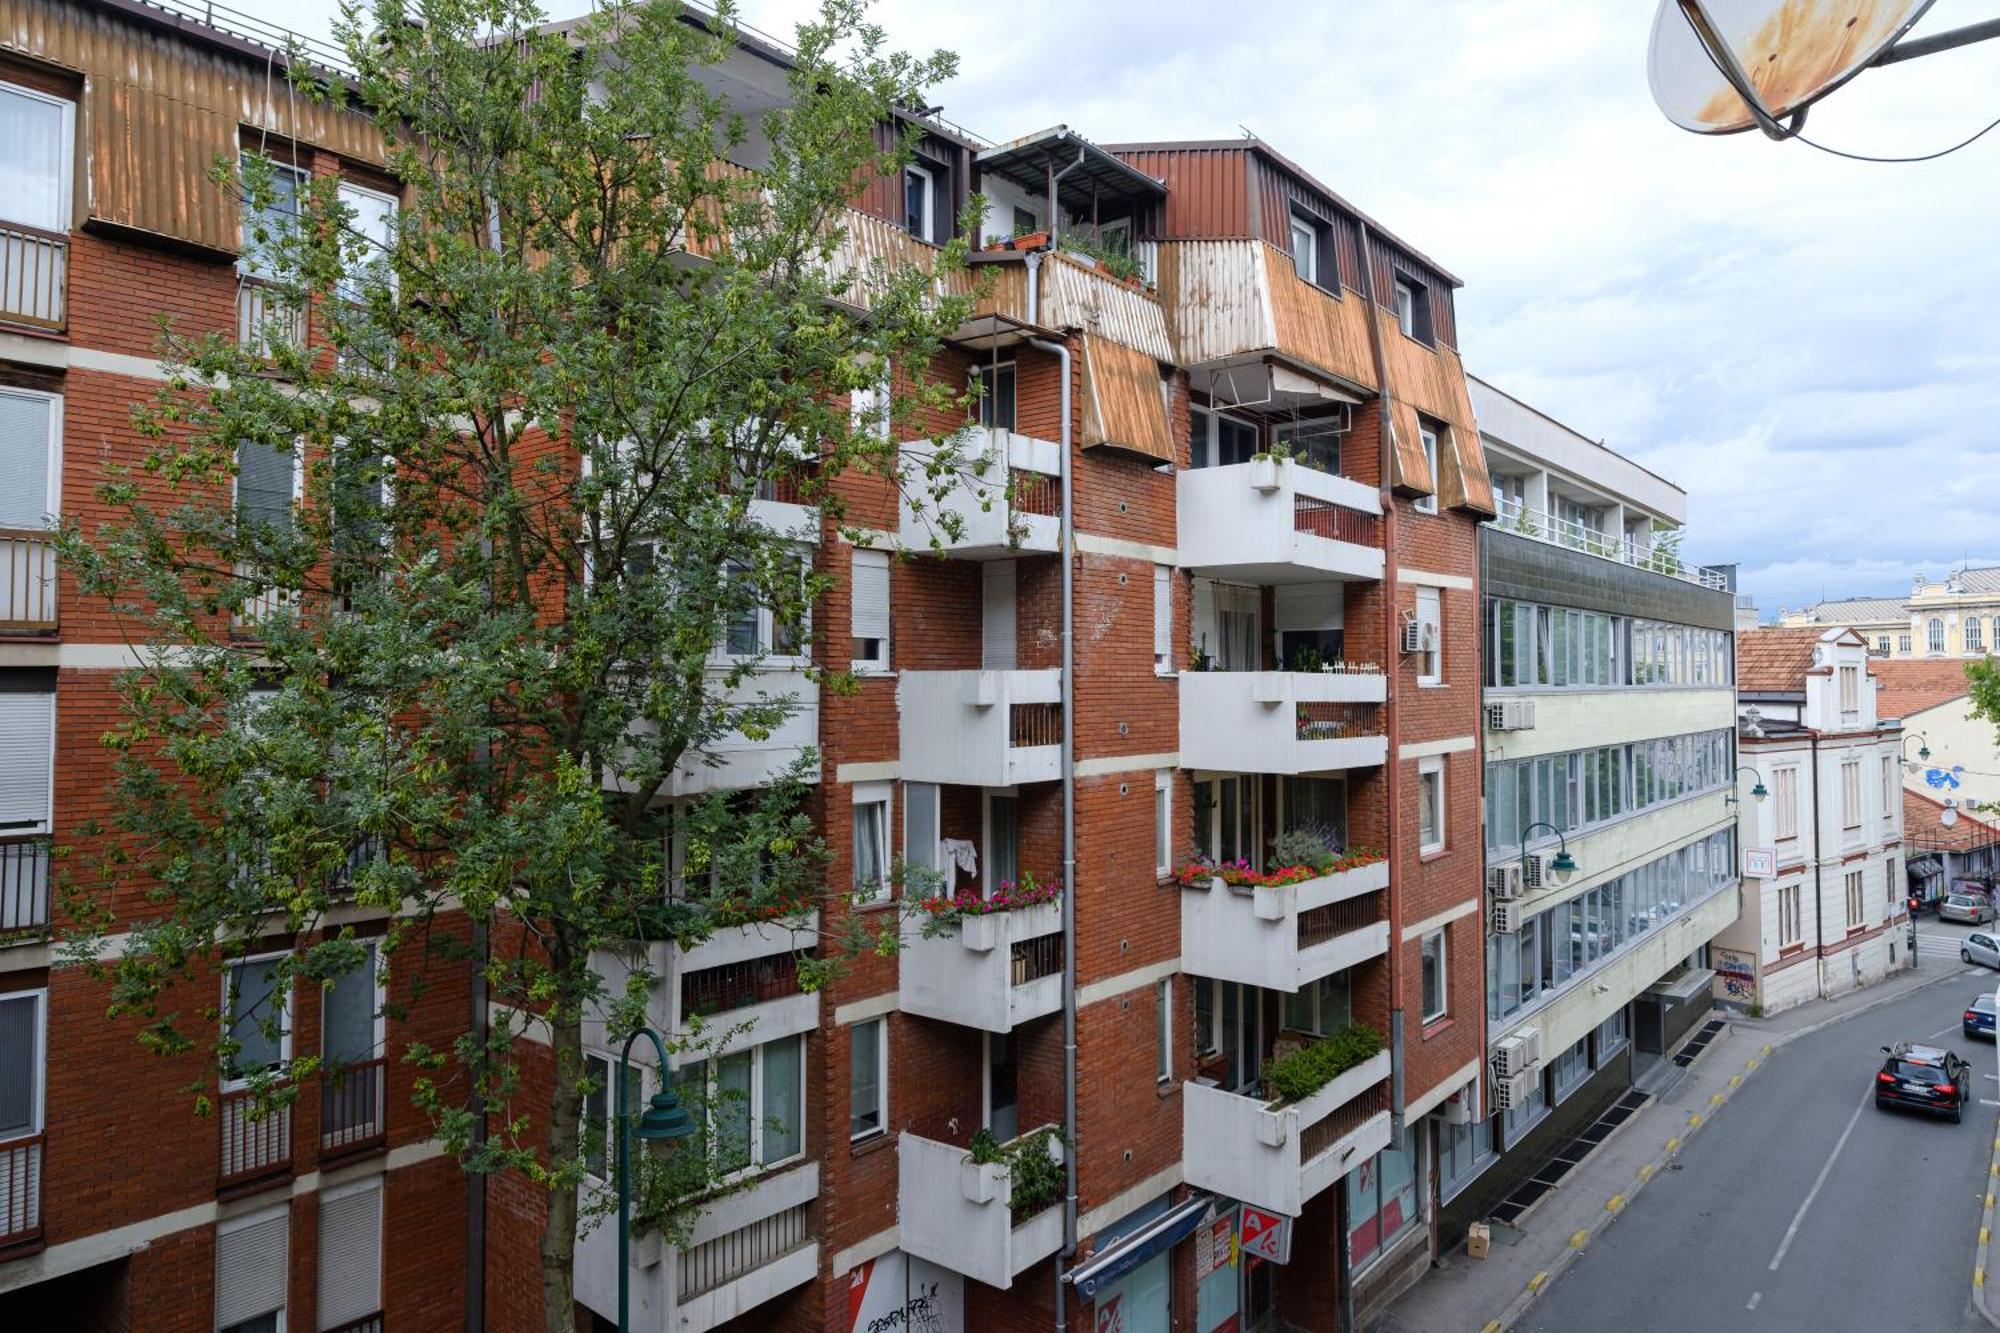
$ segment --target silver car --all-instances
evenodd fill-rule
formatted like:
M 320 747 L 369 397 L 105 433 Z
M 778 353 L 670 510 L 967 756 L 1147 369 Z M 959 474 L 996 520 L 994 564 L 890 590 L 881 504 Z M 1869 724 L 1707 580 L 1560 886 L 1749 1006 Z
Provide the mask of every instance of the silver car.
M 1938 908 L 1938 919 L 1977 925 L 1985 924 L 1994 919 L 1994 908 L 1985 898 L 1970 895 L 1952 894 L 1945 898 Z
M 1975 963 L 2000 970 L 2000 942 L 1991 935 L 1975 931 L 1966 937 L 1961 946 L 1961 961 L 1970 964 Z

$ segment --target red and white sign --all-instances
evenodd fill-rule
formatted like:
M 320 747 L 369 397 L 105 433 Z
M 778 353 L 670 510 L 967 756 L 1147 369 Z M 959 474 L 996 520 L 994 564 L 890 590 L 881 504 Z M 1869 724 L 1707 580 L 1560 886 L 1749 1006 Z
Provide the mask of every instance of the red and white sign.
M 1242 1207 L 1242 1254 L 1278 1264 L 1288 1263 L 1291 1244 L 1292 1219 L 1284 1215 L 1247 1205 Z
M 1124 1333 L 1125 1325 L 1123 1314 L 1123 1293 L 1097 1303 L 1096 1308 L 1095 1333 Z

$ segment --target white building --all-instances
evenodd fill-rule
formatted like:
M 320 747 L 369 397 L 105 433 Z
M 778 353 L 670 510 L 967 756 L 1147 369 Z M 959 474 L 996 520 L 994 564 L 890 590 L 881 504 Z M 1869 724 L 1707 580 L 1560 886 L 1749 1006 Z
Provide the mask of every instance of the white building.
M 1907 949 L 1901 759 L 1902 727 L 1894 718 L 1878 718 L 1877 687 L 1866 638 L 1849 627 L 1795 627 L 1758 630 L 1739 637 L 1739 740 L 1738 813 L 1745 868 L 1743 914 L 1714 941 L 1718 995 L 1772 1012 L 1865 985 L 1914 962 Z

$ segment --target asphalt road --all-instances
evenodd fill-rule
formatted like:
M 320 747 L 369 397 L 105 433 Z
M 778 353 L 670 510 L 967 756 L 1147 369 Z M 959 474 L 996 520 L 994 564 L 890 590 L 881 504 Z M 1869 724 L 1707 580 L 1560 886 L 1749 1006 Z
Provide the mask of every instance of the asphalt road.
M 1958 1023 L 1973 993 L 1994 988 L 1995 973 L 1947 962 L 1920 945 L 1921 966 L 1952 978 L 1784 1045 L 1683 1150 L 1677 1167 L 1658 1176 L 1515 1327 L 1539 1333 L 1616 1329 L 1623 1333 L 1720 1333 L 1904 1329 L 1935 1333 L 1991 1333 L 1971 1304 L 1971 1270 L 2000 1093 L 1992 1044 L 1964 1039 Z M 1883 1044 L 1899 1039 L 1934 1040 L 1972 1062 L 1977 1098 L 1961 1123 L 1874 1109 L 1871 1086 Z M 1729 1050 L 1756 1035 L 1746 1027 Z M 1940 929 L 1926 920 L 1919 935 Z

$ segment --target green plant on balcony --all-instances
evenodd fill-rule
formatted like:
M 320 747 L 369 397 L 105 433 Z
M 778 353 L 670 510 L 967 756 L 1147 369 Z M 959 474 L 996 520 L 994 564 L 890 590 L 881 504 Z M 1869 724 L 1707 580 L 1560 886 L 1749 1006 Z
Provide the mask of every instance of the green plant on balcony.
M 1308 645 L 1293 649 L 1286 667 L 1289 671 L 1297 673 L 1309 673 L 1320 672 L 1326 664 L 1322 654 L 1318 648 Z
M 1051 1145 L 1067 1148 L 1067 1141 L 1059 1128 L 1052 1126 L 1001 1144 L 990 1129 L 982 1128 L 974 1134 L 969 1146 L 969 1158 L 974 1164 L 1003 1164 L 1010 1182 L 1010 1213 L 1017 1222 L 1038 1213 L 1061 1198 L 1066 1182 L 1064 1163 Z
M 1288 1103 L 1302 1101 L 1322 1089 L 1340 1075 L 1366 1062 L 1384 1049 L 1384 1039 L 1378 1031 L 1361 1024 L 1349 1024 L 1330 1035 L 1284 1056 L 1266 1063 L 1262 1074 L 1265 1091 L 1278 1101 Z
M 1111 276 L 1121 281 L 1143 286 L 1146 280 L 1143 267 L 1134 256 L 1104 244 L 1102 240 L 1085 231 L 1064 231 L 1059 240 L 1059 249 L 1087 257 Z
M 1641 563 L 1643 567 L 1663 574 L 1676 575 L 1682 573 L 1685 567 L 1679 554 L 1684 532 L 1676 528 L 1657 532 Z
M 1278 864 L 1288 866 L 1309 866 L 1322 875 L 1331 871 L 1336 859 L 1336 853 L 1331 841 L 1323 831 L 1312 827 L 1297 827 L 1281 833 L 1274 843 L 1273 855 Z

